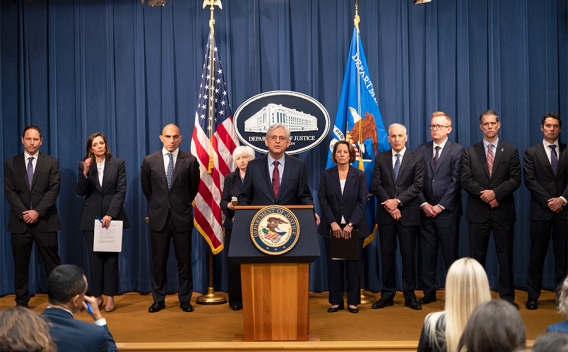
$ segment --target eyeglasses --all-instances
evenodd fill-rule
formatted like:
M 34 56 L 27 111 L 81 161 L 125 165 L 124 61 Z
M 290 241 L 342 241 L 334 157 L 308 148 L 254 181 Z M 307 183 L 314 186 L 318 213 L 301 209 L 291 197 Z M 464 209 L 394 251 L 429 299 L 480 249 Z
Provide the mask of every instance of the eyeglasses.
M 441 130 L 441 129 L 449 127 L 450 126 L 442 125 L 429 125 L 429 128 L 432 130 Z

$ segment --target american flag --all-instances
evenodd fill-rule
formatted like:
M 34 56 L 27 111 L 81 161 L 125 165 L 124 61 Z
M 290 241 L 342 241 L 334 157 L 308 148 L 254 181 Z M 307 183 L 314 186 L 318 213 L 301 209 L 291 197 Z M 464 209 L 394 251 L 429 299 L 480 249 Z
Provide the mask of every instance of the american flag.
M 210 30 L 202 73 L 195 117 L 195 125 L 192 137 L 191 152 L 199 160 L 201 181 L 194 205 L 195 212 L 194 223 L 197 229 L 209 244 L 213 253 L 217 254 L 223 250 L 223 244 L 222 211 L 220 207 L 222 191 L 225 175 L 233 171 L 235 167 L 231 152 L 239 145 L 234 127 L 233 118 L 229 104 L 227 90 L 213 32 Z M 209 109 L 213 110 L 213 116 L 210 121 Z M 210 88 L 211 82 L 213 76 L 213 89 Z

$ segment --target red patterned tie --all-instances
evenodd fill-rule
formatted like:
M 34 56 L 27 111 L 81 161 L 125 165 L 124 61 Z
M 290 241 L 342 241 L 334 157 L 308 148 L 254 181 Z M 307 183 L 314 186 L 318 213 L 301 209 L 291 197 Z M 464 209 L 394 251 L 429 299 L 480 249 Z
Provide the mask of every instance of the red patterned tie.
M 278 160 L 273 162 L 274 168 L 272 178 L 273 190 L 275 198 L 278 197 L 278 194 L 280 186 L 280 178 L 278 166 L 279 164 Z
M 492 171 L 494 160 L 493 150 L 493 145 L 491 144 L 488 145 L 487 159 L 488 169 L 490 177 L 492 176 Z

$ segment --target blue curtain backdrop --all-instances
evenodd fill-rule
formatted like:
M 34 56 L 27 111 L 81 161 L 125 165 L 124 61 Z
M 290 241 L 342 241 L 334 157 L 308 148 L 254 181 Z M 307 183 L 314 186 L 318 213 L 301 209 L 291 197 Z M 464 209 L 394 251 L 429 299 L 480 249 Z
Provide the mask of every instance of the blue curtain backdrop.
M 125 206 L 132 225 L 125 233 L 120 263 L 120 291 L 150 292 L 151 247 L 146 223 L 147 203 L 140 189 L 139 171 L 143 156 L 162 148 L 158 137 L 164 124 L 171 122 L 178 124 L 184 137 L 181 148 L 189 152 L 197 95 L 208 31 L 209 9 L 202 10 L 202 0 L 169 0 L 164 8 L 142 7 L 139 0 L 35 0 L 15 3 L 5 0 L 0 3 L 0 153 L 3 160 L 23 151 L 19 137 L 24 126 L 34 124 L 43 130 L 44 141 L 41 151 L 60 159 L 62 186 L 57 204 L 62 222 L 59 238 L 61 261 L 88 267 L 84 236 L 76 227 L 82 200 L 75 195 L 76 166 L 83 156 L 86 137 L 97 130 L 106 134 L 113 154 L 126 160 L 128 188 Z M 518 147 L 520 152 L 543 139 L 539 126 L 543 114 L 554 110 L 568 121 L 567 1 L 563 0 L 435 0 L 425 5 L 413 5 L 411 0 L 360 0 L 361 36 L 385 125 L 397 122 L 407 125 L 411 149 L 429 140 L 429 113 L 442 109 L 454 119 L 454 130 L 449 137 L 466 147 L 482 139 L 477 117 L 488 108 L 498 111 L 502 122 L 500 138 Z M 216 39 L 223 64 L 233 111 L 246 99 L 261 92 L 281 89 L 298 91 L 316 97 L 335 117 L 353 26 L 354 0 L 225 0 L 221 11 L 216 10 Z M 515 229 L 514 265 L 516 286 L 525 287 L 529 250 L 529 194 L 524 185 L 515 193 L 518 219 Z M 0 202 L 0 228 L 5 232 L 0 241 L 0 295 L 13 293 L 13 265 L 9 235 L 6 231 L 9 207 L 6 201 Z M 193 270 L 196 292 L 207 291 L 207 243 L 195 232 L 193 239 Z M 327 158 L 327 141 L 300 156 L 309 166 L 310 184 L 314 198 Z M 365 287 L 374 291 L 381 289 L 377 239 L 365 250 Z M 320 259 L 311 265 L 311 290 L 327 290 L 325 259 Z M 45 292 L 45 271 L 37 254 L 31 263 L 31 292 Z M 227 290 L 223 254 L 216 257 L 215 289 Z M 492 247 L 487 267 L 492 287 L 497 287 L 498 267 Z M 175 260 L 172 253 L 169 265 L 169 291 L 176 290 Z M 460 255 L 468 255 L 466 222 L 462 219 Z M 549 255 L 545 271 L 545 287 L 553 287 L 553 265 Z

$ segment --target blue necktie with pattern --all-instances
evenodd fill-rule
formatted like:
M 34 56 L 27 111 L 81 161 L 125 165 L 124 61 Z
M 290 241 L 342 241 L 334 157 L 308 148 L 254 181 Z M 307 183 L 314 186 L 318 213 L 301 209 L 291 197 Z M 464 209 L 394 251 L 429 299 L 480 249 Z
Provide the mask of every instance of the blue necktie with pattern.
M 169 157 L 169 161 L 167 169 L 167 174 L 166 174 L 168 189 L 171 189 L 173 175 L 174 167 L 173 154 L 171 153 L 167 153 L 168 157 Z

